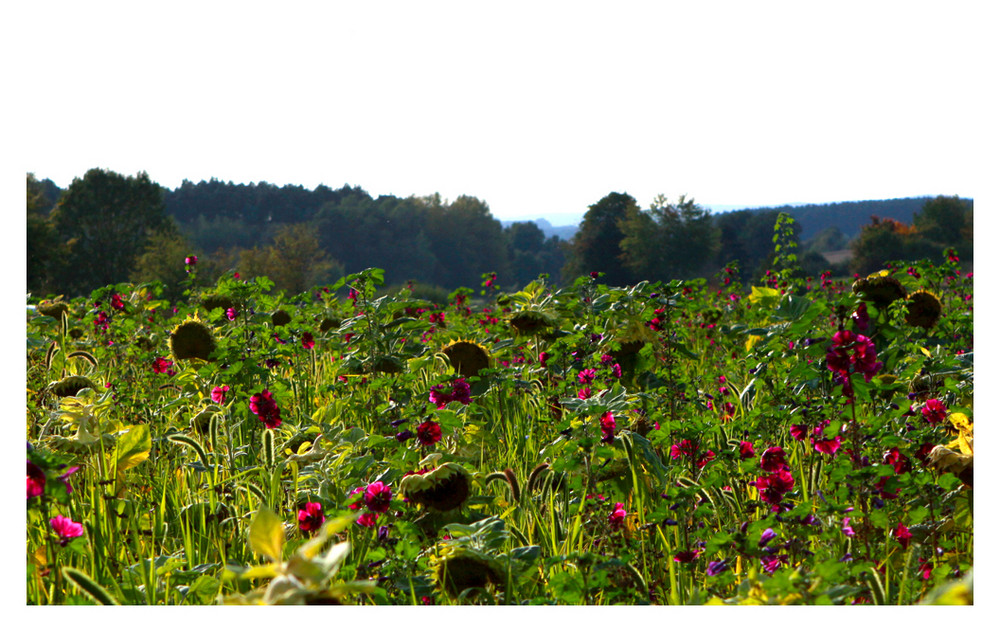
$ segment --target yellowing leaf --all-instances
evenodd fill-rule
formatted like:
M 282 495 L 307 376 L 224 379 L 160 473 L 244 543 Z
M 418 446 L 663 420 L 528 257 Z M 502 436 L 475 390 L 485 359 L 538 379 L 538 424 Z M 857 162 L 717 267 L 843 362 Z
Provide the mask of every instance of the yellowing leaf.
M 926 357 L 931 358 L 932 356 L 930 352 L 925 348 L 920 346 L 920 350 Z
M 252 549 L 256 554 L 261 555 L 276 563 L 281 561 L 283 544 L 285 539 L 284 534 L 284 527 L 280 518 L 266 507 L 260 507 L 250 527 L 249 534 L 249 542 Z
M 148 458 L 151 447 L 151 439 L 148 426 L 140 425 L 131 428 L 117 443 L 115 460 L 117 473 L 119 474 L 137 465 Z

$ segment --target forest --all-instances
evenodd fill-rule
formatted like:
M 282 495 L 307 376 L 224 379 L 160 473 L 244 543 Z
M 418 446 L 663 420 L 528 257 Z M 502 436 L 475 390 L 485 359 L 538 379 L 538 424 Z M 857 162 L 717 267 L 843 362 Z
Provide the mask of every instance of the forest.
M 176 262 L 194 255 L 204 281 L 236 269 L 249 276 L 267 276 L 278 288 L 294 294 L 334 281 L 353 269 L 382 268 L 390 288 L 407 284 L 428 299 L 442 300 L 450 288 L 477 286 L 483 274 L 494 274 L 497 284 L 508 289 L 520 288 L 543 275 L 559 284 L 594 271 L 605 272 L 610 283 L 709 277 L 724 268 L 744 282 L 764 274 L 771 261 L 776 222 L 782 214 L 792 217 L 793 251 L 804 276 L 817 277 L 828 270 L 837 276 L 872 273 L 889 260 L 934 258 L 949 246 L 971 264 L 973 200 L 947 196 L 742 210 L 714 214 L 684 196 L 674 202 L 660 195 L 645 209 L 629 194 L 612 192 L 590 206 L 572 240 L 549 237 L 533 222 L 502 223 L 492 215 L 486 201 L 465 194 L 449 202 L 437 194 L 420 197 L 373 196 L 358 186 L 304 188 L 292 185 L 226 183 L 215 179 L 168 189 L 154 182 L 145 173 L 129 176 L 94 168 L 62 190 L 50 180 L 27 175 L 27 290 L 35 296 L 80 295 L 109 283 L 161 280 L 176 298 L 186 277 Z M 828 258 L 827 253 L 848 251 L 850 257 Z

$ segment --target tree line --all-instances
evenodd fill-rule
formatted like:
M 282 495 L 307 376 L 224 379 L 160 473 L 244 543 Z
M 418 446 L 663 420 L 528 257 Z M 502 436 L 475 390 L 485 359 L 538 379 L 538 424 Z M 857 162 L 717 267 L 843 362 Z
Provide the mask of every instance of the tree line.
M 744 282 L 760 276 L 772 262 L 778 209 L 712 214 L 685 196 L 673 202 L 660 195 L 644 210 L 628 193 L 611 193 L 589 207 L 575 237 L 569 241 L 548 237 L 533 222 L 516 222 L 505 227 L 492 216 L 486 202 L 468 195 L 449 202 L 438 196 L 373 196 L 359 187 L 332 188 L 321 185 L 312 190 L 299 186 L 185 181 L 174 191 L 160 186 L 143 173 L 131 177 L 94 168 L 62 190 L 50 181 L 27 175 L 27 290 L 34 295 L 85 295 L 95 288 L 124 281 L 162 281 L 175 296 L 189 275 L 182 262 L 192 255 L 198 257 L 198 274 L 208 282 L 232 269 L 249 276 L 267 275 L 278 288 L 295 294 L 366 268 L 383 267 L 388 285 L 415 282 L 442 290 L 478 286 L 484 273 L 495 273 L 503 288 L 520 288 L 545 273 L 557 284 L 596 271 L 605 273 L 606 283 L 622 285 L 644 280 L 710 277 L 722 267 L 739 262 L 733 273 Z M 960 247 L 971 259 L 972 201 L 941 197 L 927 200 L 911 226 L 878 218 L 853 241 L 853 257 L 848 265 L 833 266 L 820 253 L 848 247 L 848 238 L 834 225 L 797 247 L 803 273 L 864 271 L 880 260 L 940 255 L 941 245 Z M 801 223 L 791 224 L 796 243 L 801 237 Z

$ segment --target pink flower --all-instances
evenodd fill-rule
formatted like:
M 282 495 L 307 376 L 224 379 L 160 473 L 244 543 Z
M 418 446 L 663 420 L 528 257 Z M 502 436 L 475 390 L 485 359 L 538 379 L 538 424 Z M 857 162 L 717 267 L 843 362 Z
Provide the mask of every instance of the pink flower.
M 912 537 L 911 532 L 903 523 L 899 522 L 894 530 L 893 534 L 904 550 L 907 548 Z
M 624 503 L 615 503 L 614 509 L 609 516 L 609 522 L 613 530 L 614 529 L 618 529 L 623 526 L 627 513 L 624 508 Z
M 215 403 L 221 405 L 225 403 L 226 393 L 230 390 L 230 386 L 225 385 L 213 387 L 211 394 L 211 400 Z
M 776 472 L 787 467 L 784 450 L 779 445 L 765 450 L 761 457 L 760 465 L 762 469 L 768 472 Z
M 459 378 L 453 382 L 452 387 L 451 400 L 467 405 L 472 404 L 471 395 L 471 386 L 466 382 L 464 378 Z
M 578 399 L 584 400 L 589 399 L 592 395 L 592 391 L 589 386 L 585 386 L 585 387 L 579 390 L 577 394 Z
M 361 526 L 370 528 L 374 528 L 376 525 L 378 514 L 372 513 L 364 513 L 356 520 L 356 524 Z
M 169 368 L 173 366 L 173 362 L 163 357 L 159 357 L 153 361 L 153 369 L 155 373 L 166 373 L 169 375 L 173 373 Z
M 315 344 L 314 339 L 311 333 L 305 332 L 302 337 L 302 346 L 304 349 L 309 350 L 313 348 Z
M 866 331 L 870 324 L 870 318 L 867 311 L 866 303 L 861 302 L 851 317 L 855 328 L 859 331 Z
M 766 528 L 762 533 L 757 546 L 762 548 L 768 544 L 776 535 L 776 534 L 772 528 Z
M 282 422 L 280 415 L 280 410 L 273 396 L 269 391 L 265 389 L 260 393 L 253 395 L 250 400 L 250 408 L 253 413 L 257 414 L 266 427 L 271 429 L 279 427 Z
M 844 517 L 842 521 L 842 531 L 846 537 L 850 538 L 855 536 L 856 534 L 852 527 L 849 525 L 850 517 Z
M 61 538 L 60 542 L 61 546 L 66 546 L 70 539 L 82 536 L 83 532 L 83 528 L 82 524 L 74 522 L 72 520 L 61 515 L 58 515 L 50 520 L 50 524 L 55 532 Z
M 755 451 L 753 446 L 751 442 L 747 441 L 741 441 L 739 445 L 739 456 L 741 460 L 744 459 L 753 458 L 755 455 Z
M 546 362 L 552 355 L 546 352 L 541 352 L 538 357 L 540 365 L 543 367 L 546 367 Z
M 191 266 L 196 265 L 198 260 L 197 256 L 191 255 L 185 258 L 185 264 Z
M 116 293 L 111 296 L 111 304 L 114 309 L 120 311 L 125 309 L 125 305 L 121 298 L 119 294 Z
M 392 494 L 390 487 L 379 481 L 368 484 L 364 493 L 363 500 L 364 504 L 371 512 L 380 513 L 384 513 L 388 511 Z
M 26 479 L 27 487 L 27 499 L 42 495 L 44 492 L 46 481 L 45 473 L 37 466 L 27 459 L 27 475 Z
M 424 446 L 432 446 L 441 440 L 442 436 L 440 425 L 436 422 L 429 420 L 422 423 L 417 427 L 416 435 L 420 444 Z
M 602 443 L 613 443 L 616 424 L 614 417 L 611 411 L 606 411 L 601 417 L 600 424 L 602 435 Z
M 619 363 L 615 363 L 612 367 L 612 373 L 613 377 L 621 379 L 622 375 L 622 370 Z
M 690 550 L 688 551 L 682 551 L 675 554 L 673 560 L 679 563 L 689 563 L 698 558 L 701 552 L 700 550 Z
M 325 516 L 320 503 L 312 502 L 307 502 L 304 508 L 298 512 L 299 529 L 306 534 L 316 531 L 325 521 Z
M 228 320 L 231 321 L 235 321 L 237 314 L 235 308 L 231 307 L 227 308 L 225 313 Z
M 683 456 L 691 456 L 696 453 L 698 448 L 697 444 L 687 439 L 683 439 L 679 444 L 675 444 L 671 446 L 671 459 L 677 459 Z
M 790 433 L 793 438 L 798 441 L 803 441 L 806 437 L 808 433 L 808 426 L 805 424 L 794 424 L 790 426 Z
M 596 376 L 596 370 L 590 368 L 582 370 L 578 373 L 578 381 L 580 384 L 587 385 L 592 384 Z

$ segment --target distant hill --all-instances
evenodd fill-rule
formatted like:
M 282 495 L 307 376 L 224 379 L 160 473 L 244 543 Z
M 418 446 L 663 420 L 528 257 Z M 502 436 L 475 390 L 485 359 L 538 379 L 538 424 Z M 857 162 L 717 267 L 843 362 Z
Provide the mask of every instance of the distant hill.
M 882 200 L 875 200 L 816 204 L 788 205 L 777 207 L 755 208 L 742 209 L 757 213 L 776 211 L 786 213 L 793 217 L 802 227 L 801 240 L 806 241 L 827 227 L 835 226 L 851 240 L 860 233 L 862 227 L 870 223 L 873 215 L 882 218 L 891 218 L 907 224 L 912 224 L 914 216 L 932 196 Z
M 542 231 L 547 239 L 556 235 L 560 240 L 567 241 L 574 236 L 578 229 L 578 225 L 569 225 L 553 226 L 552 223 L 544 218 L 539 218 L 531 220 L 504 220 L 500 222 L 505 228 L 511 224 L 523 222 L 530 222 L 536 224 Z

